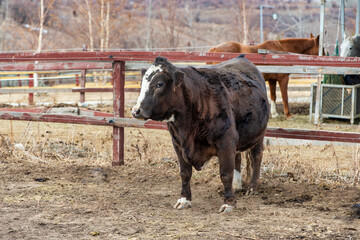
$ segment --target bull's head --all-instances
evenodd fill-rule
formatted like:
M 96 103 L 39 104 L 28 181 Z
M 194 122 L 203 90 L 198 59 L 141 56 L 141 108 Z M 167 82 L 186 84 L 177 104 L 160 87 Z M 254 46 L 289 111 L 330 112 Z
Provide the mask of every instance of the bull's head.
M 144 119 L 152 119 L 158 121 L 172 121 L 175 113 L 174 109 L 177 99 L 176 89 L 183 81 L 184 73 L 167 61 L 167 59 L 162 57 L 157 57 L 152 66 L 148 69 L 143 77 L 141 85 L 141 90 L 136 105 L 132 109 L 132 114 L 135 118 Z

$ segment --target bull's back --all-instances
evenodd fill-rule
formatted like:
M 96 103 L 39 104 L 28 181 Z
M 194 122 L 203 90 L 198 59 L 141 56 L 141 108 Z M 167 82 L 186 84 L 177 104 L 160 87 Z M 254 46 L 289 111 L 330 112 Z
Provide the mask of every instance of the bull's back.
M 228 61 L 220 63 L 209 68 L 212 69 L 219 69 L 219 71 L 225 71 L 232 74 L 234 74 L 239 78 L 235 81 L 241 80 L 243 82 L 248 82 L 249 84 L 253 84 L 260 88 L 263 92 L 264 93 L 266 94 L 266 87 L 264 79 L 261 73 L 256 67 L 256 66 L 249 61 L 241 55 L 237 57 Z
M 231 87 L 228 89 L 233 107 L 233 115 L 237 130 L 239 134 L 239 139 L 238 146 L 239 150 L 243 150 L 257 143 L 258 140 L 264 135 L 269 117 L 269 108 L 266 89 L 265 81 L 260 71 L 256 67 L 256 66 L 243 57 L 238 57 L 229 61 L 213 66 L 213 68 L 217 68 L 221 71 L 225 71 L 235 75 L 237 79 L 232 79 L 232 81 L 239 81 L 239 87 Z

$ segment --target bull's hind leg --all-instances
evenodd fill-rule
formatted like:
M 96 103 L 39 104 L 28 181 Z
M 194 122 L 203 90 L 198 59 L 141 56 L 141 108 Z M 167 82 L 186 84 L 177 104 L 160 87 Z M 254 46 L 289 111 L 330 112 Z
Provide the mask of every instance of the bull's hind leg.
M 246 194 L 247 196 L 256 190 L 259 184 L 260 172 L 261 161 L 262 163 L 263 149 L 264 151 L 263 139 L 253 147 L 250 151 L 250 161 L 252 162 L 252 166 L 253 170 L 251 179 Z
M 234 191 L 241 190 L 242 188 L 242 184 L 241 167 L 241 152 L 237 152 L 235 158 L 235 166 L 233 178 L 233 183 L 232 183 Z

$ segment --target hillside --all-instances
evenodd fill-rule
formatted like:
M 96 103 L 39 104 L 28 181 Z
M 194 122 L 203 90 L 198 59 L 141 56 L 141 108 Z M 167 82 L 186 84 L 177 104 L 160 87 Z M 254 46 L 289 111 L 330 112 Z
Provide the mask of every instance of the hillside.
M 149 1 L 109 1 L 108 46 L 104 45 L 105 37 L 101 30 L 107 13 L 107 6 L 105 4 L 102 18 L 100 1 L 91 1 L 88 9 L 84 0 L 56 0 L 52 5 L 45 8 L 46 13 L 42 50 L 81 50 L 85 44 L 90 47 L 88 15 L 90 9 L 92 16 L 92 27 L 93 49 L 124 49 L 143 50 L 147 48 L 155 49 L 205 51 L 211 46 L 230 40 L 244 42 L 244 11 L 246 16 L 247 43 L 260 43 L 260 4 L 267 4 L 276 8 L 264 8 L 264 40 L 294 37 L 308 37 L 319 32 L 319 1 L 303 0 L 289 0 L 285 1 L 273 0 L 258 0 L 246 1 L 244 6 L 242 0 L 222 1 L 224 0 L 168 1 L 152 0 L 150 16 L 148 9 Z M 27 0 L 9 1 L 1 0 L 2 13 L 1 42 L 0 50 L 6 51 L 35 50 L 37 45 L 39 32 L 39 2 Z M 338 1 L 328 1 L 326 11 L 326 30 L 325 43 L 328 48 L 333 46 L 338 35 L 338 20 L 339 6 Z M 352 3 L 348 3 L 346 10 L 346 29 L 349 34 L 353 34 L 355 30 L 355 9 Z M 274 12 L 278 15 L 278 20 L 273 20 L 271 16 Z M 103 47 L 101 47 L 101 39 L 103 39 Z

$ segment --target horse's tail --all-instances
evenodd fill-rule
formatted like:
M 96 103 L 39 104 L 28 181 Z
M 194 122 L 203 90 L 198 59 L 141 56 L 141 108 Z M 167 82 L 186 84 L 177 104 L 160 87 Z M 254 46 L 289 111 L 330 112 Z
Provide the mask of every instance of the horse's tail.
M 216 47 L 213 47 L 209 49 L 208 52 L 216 52 Z

